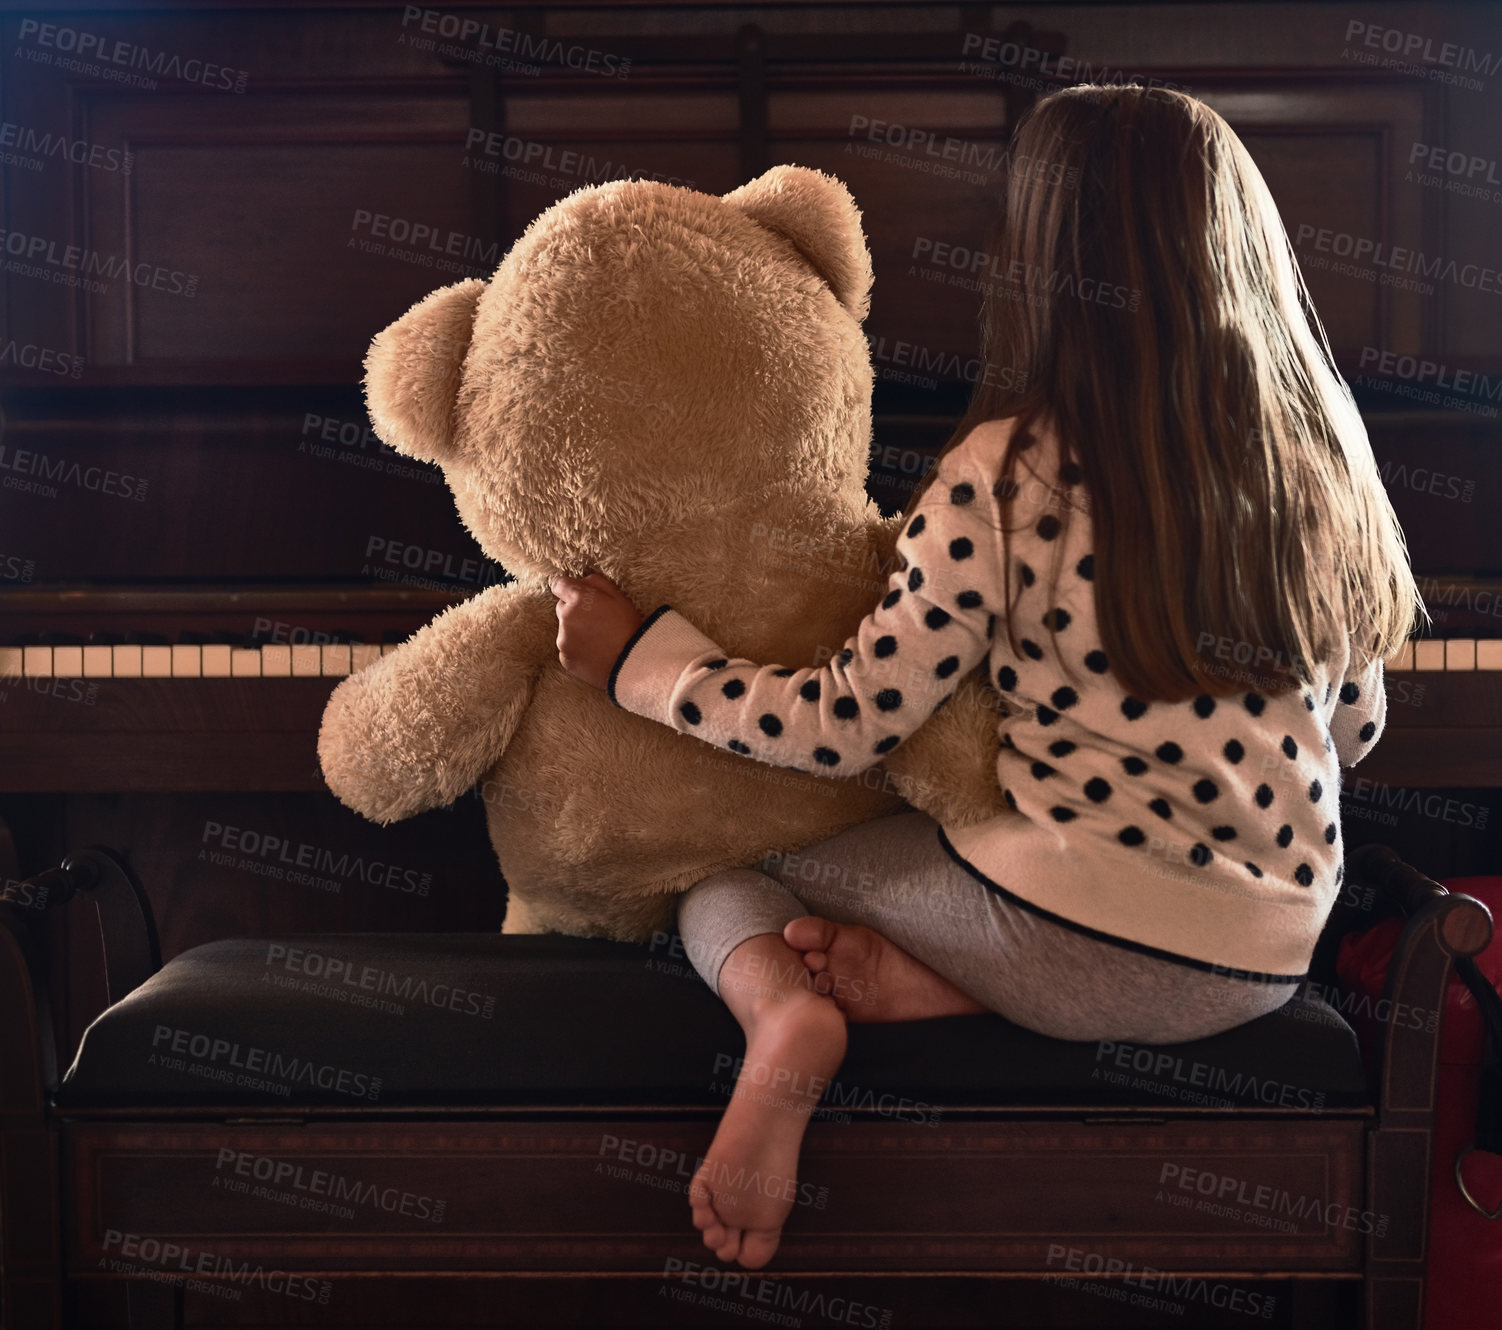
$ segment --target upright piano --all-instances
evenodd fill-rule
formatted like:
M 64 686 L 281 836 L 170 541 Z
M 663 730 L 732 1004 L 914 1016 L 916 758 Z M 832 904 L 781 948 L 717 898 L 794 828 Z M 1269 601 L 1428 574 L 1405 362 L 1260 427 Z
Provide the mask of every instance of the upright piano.
M 25 58 L 17 24 L 4 25 L 5 117 L 101 150 L 2 165 L 11 233 L 37 239 L 35 261 L 0 273 L 0 875 L 14 880 L 95 839 L 125 850 L 143 871 L 174 950 L 239 928 L 493 928 L 505 891 L 473 800 L 383 830 L 341 808 L 319 778 L 314 737 L 330 689 L 454 602 L 506 577 L 461 527 L 439 472 L 387 449 L 369 428 L 358 386 L 369 338 L 437 285 L 487 273 L 535 214 L 599 174 L 651 174 L 718 194 L 785 160 L 826 169 L 846 181 L 863 211 L 877 274 L 868 331 L 877 381 L 870 492 L 894 512 L 953 429 L 976 379 L 978 295 L 955 257 L 984 252 L 1016 120 L 1041 92 L 1077 79 L 1158 81 L 1203 97 L 1237 128 L 1272 188 L 1343 373 L 1355 388 L 1434 623 L 1390 663 L 1388 732 L 1346 795 L 1352 839 L 1384 839 L 1433 871 L 1470 871 L 1495 854 L 1502 769 L 1502 544 L 1497 531 L 1502 340 L 1484 296 L 1449 282 L 1425 291 L 1352 277 L 1330 262 L 1322 232 L 1477 260 L 1478 203 L 1404 181 L 1408 145 L 1437 142 L 1446 107 L 1437 83 L 1311 49 L 1279 56 L 1241 10 L 1201 56 L 1189 31 L 1173 65 L 1142 63 L 1128 11 L 1055 9 L 1046 28 L 998 21 L 993 6 L 882 9 L 882 19 L 781 9 L 533 7 L 499 15 L 546 51 L 593 50 L 615 58 L 503 66 L 477 41 L 428 41 L 414 7 L 301 10 L 290 42 L 275 11 L 208 3 L 188 11 L 90 12 L 89 30 L 234 68 L 228 87 L 163 78 L 153 88 Z M 266 845 L 313 845 L 335 863 L 422 865 L 432 891 L 399 893 L 350 868 L 319 889 L 280 874 Z M 55 281 L 47 256 L 73 245 L 113 262 L 114 277 Z M 1456 98 L 1449 132 L 1457 144 L 1481 109 Z M 462 241 L 451 246 L 395 242 L 396 232 Z M 1241 44 L 1241 64 L 1213 55 Z

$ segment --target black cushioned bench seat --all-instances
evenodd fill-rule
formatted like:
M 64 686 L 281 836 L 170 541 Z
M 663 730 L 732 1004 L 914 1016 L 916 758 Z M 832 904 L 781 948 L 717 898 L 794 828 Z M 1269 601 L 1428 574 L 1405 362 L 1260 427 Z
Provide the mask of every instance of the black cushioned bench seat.
M 363 933 L 302 933 L 269 938 L 220 940 L 188 950 L 90 1024 L 56 1098 L 57 1107 L 224 1104 L 308 1106 L 723 1106 L 744 1042 L 736 1023 L 672 943 L 650 946 L 546 935 Z M 1052 1041 L 989 1014 L 901 1024 L 851 1026 L 850 1052 L 832 1093 L 848 1108 L 890 1093 L 938 1105 L 1145 1105 L 1326 1110 L 1369 1102 L 1355 1036 L 1338 1014 L 1316 997 L 1299 995 L 1279 1011 L 1211 1039 L 1155 1048 Z

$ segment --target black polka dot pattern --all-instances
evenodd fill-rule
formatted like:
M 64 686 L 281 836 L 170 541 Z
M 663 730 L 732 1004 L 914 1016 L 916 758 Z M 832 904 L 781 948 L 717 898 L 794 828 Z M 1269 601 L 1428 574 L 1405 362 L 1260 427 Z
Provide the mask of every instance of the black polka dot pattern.
M 1209 675 L 1178 697 L 1137 697 L 1123 685 L 1097 625 L 1090 523 L 1064 511 L 1086 479 L 1078 461 L 1058 470 L 1060 488 L 1045 502 L 1014 485 L 1009 542 L 1003 542 L 995 476 L 952 471 L 941 459 L 938 476 L 898 536 L 896 566 L 877 604 L 852 636 L 845 620 L 846 646 L 822 665 L 759 666 L 731 652 L 707 647 L 676 679 L 658 718 L 728 752 L 787 769 L 841 779 L 879 761 L 952 700 L 973 668 L 997 717 L 984 742 L 996 761 L 1002 800 L 1014 815 L 1059 829 L 1064 846 L 1096 846 L 1157 874 L 1195 889 L 1182 864 L 1211 889 L 1234 877 L 1246 894 L 1265 884 L 1271 901 L 1279 885 L 1329 893 L 1342 876 L 1339 768 L 1364 755 L 1382 734 L 1386 702 L 1380 663 L 1341 675 L 1339 665 L 1282 693 L 1226 684 Z M 828 629 L 792 641 L 841 640 Z

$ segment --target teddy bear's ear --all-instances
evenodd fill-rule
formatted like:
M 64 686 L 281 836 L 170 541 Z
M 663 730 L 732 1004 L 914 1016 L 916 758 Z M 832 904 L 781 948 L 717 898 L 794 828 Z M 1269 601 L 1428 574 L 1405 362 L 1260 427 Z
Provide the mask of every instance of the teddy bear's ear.
M 868 313 L 872 276 L 871 262 L 860 220 L 860 213 L 844 183 L 815 169 L 792 165 L 780 165 L 722 197 L 723 201 L 792 243 L 828 284 L 838 300 L 861 323 Z
M 427 461 L 444 462 L 454 446 L 454 409 L 459 390 L 462 368 L 471 340 L 478 303 L 487 283 L 478 279 L 469 279 L 433 291 L 375 337 L 365 357 L 364 389 L 369 417 L 380 440 L 404 454 Z

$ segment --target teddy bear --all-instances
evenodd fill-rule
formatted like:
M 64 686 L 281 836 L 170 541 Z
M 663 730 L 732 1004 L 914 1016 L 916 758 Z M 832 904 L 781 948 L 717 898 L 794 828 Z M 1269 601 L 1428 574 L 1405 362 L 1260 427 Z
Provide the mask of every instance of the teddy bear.
M 645 612 L 667 601 L 732 654 L 760 663 L 819 665 L 843 648 L 888 587 L 902 517 L 884 518 L 866 492 L 873 370 L 863 329 L 873 274 L 856 204 L 841 181 L 813 169 L 783 164 L 722 196 L 640 178 L 579 188 L 536 217 L 487 281 L 467 279 L 431 292 L 372 340 L 363 384 L 373 429 L 393 449 L 440 466 L 463 522 L 485 553 L 513 576 L 456 604 L 334 688 L 322 717 L 317 750 L 326 785 L 343 804 L 383 826 L 478 791 L 508 896 L 503 933 L 555 932 L 642 942 L 672 926 L 676 896 L 710 873 L 798 850 L 859 822 L 917 807 L 950 826 L 1006 815 L 995 772 L 999 701 L 981 664 L 919 728 L 871 770 L 839 780 L 743 757 L 629 712 L 561 668 L 551 578 L 603 571 Z

